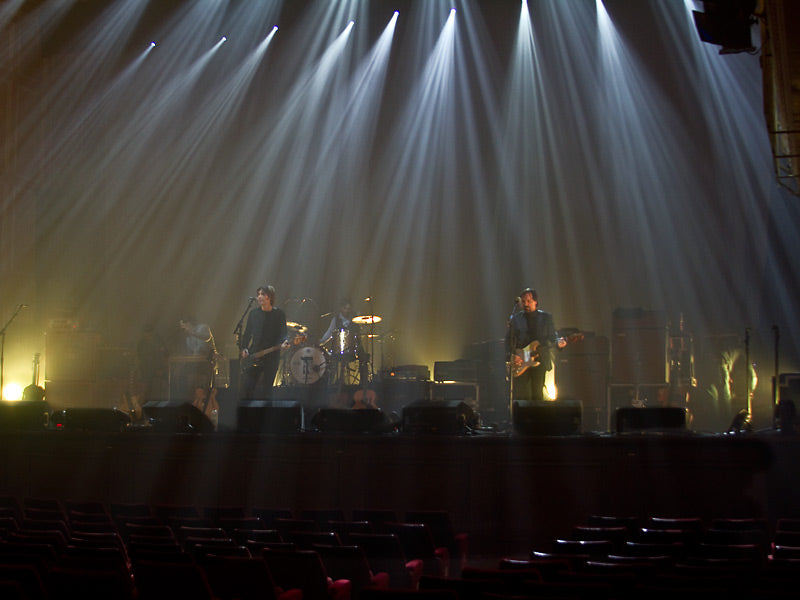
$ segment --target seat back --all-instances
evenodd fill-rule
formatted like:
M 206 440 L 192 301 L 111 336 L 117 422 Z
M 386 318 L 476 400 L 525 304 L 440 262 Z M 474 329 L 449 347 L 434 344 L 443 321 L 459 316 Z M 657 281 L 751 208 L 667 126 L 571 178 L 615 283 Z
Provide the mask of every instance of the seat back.
M 312 550 L 281 550 L 269 548 L 262 551 L 262 556 L 276 584 L 284 589 L 298 588 L 302 590 L 303 600 L 328 600 L 328 576 L 319 554 Z

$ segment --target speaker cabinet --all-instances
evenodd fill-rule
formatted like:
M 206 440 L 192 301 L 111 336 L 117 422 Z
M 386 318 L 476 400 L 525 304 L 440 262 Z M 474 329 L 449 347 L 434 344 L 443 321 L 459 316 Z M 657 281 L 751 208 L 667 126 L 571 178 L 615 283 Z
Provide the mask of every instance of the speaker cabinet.
M 779 400 L 784 401 L 790 401 L 794 403 L 796 407 L 800 408 L 800 373 L 781 373 L 778 377 L 778 384 Z
M 379 432 L 383 429 L 384 423 L 383 412 L 379 409 L 351 409 L 321 408 L 314 418 L 314 424 L 319 431 L 327 433 L 350 433 L 354 434 Z
M 621 433 L 651 431 L 649 432 L 677 432 L 686 430 L 686 409 L 679 407 L 624 407 L 616 409 L 616 432 Z
M 463 401 L 453 400 L 418 400 L 402 408 L 402 431 L 410 433 L 464 434 L 471 428 L 478 425 L 476 416 L 472 408 Z
M 668 328 L 665 315 L 658 311 L 651 311 L 640 309 L 617 309 L 614 313 L 611 363 L 612 367 L 612 384 L 655 384 L 667 382 L 669 378 L 668 348 L 669 344 Z
M 304 425 L 303 408 L 300 402 L 292 400 L 277 400 L 267 401 L 257 400 L 253 401 L 241 402 L 237 409 L 237 431 L 244 433 L 272 434 L 285 433 L 294 433 L 302 430 Z
M 400 413 L 404 407 L 414 402 L 422 400 L 428 401 L 431 397 L 431 390 L 432 382 L 428 381 L 409 380 L 405 380 L 398 378 L 385 378 L 382 383 L 382 390 L 379 394 L 380 402 L 380 407 L 388 414 L 395 412 Z
M 516 434 L 527 435 L 562 436 L 580 433 L 581 429 L 582 410 L 580 402 L 574 401 L 528 401 L 514 400 L 512 407 L 513 430 Z
M 214 431 L 214 424 L 199 409 L 188 403 L 174 403 L 167 401 L 152 401 L 145 403 L 142 407 L 145 418 L 150 420 L 153 431 L 167 433 L 210 433 Z
M 131 424 L 130 415 L 117 409 L 91 408 L 70 408 L 53 413 L 51 420 L 51 425 L 56 430 L 98 433 L 118 433 L 127 429 Z
M 465 402 L 475 410 L 477 410 L 479 405 L 479 385 L 476 383 L 466 383 L 459 382 L 455 383 L 434 383 L 432 386 L 431 398 L 435 401 L 447 401 L 456 400 Z
M 36 400 L 4 401 L 0 402 L 0 431 L 40 431 L 46 429 L 48 425 L 51 408 L 47 402 Z
M 586 431 L 606 430 L 607 425 L 607 405 L 606 390 L 608 386 L 610 347 L 609 339 L 604 336 L 588 336 L 570 344 L 556 354 L 555 381 L 559 398 L 579 399 L 582 407 L 582 419 L 581 430 Z
M 45 343 L 45 380 L 82 381 L 94 381 L 98 376 L 101 356 L 100 347 L 101 337 L 99 333 L 68 330 L 50 330 L 46 332 Z

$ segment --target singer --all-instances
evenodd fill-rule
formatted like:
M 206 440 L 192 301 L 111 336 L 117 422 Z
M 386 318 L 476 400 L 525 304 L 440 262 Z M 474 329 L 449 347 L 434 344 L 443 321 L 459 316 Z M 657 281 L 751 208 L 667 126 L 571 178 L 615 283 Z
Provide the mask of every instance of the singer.
M 280 360 L 280 350 L 288 349 L 286 316 L 282 309 L 274 306 L 276 292 L 274 286 L 267 285 L 257 288 L 256 300 L 259 305 L 248 313 L 245 327 L 239 346 L 242 371 L 240 387 L 240 399 L 245 400 L 253 399 L 256 386 L 260 383 L 267 388 L 266 396 L 270 399 Z
M 514 374 L 514 400 L 544 400 L 544 387 L 546 372 L 553 368 L 553 347 L 562 348 L 567 344 L 565 339 L 557 337 L 552 315 L 538 308 L 538 293 L 535 289 L 525 288 L 519 295 L 519 299 L 509 320 L 509 325 L 506 337 L 506 345 Z

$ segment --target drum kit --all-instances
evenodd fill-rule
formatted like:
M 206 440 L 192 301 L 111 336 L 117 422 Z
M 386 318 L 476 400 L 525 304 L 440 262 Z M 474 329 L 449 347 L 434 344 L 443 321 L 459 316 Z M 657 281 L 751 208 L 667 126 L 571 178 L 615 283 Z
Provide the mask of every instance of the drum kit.
M 298 321 L 286 321 L 289 338 L 300 338 L 306 340 L 299 349 L 293 351 L 288 360 L 284 360 L 284 367 L 282 371 L 282 384 L 290 382 L 299 385 L 311 385 L 323 380 L 329 383 L 348 383 L 347 378 L 359 378 L 359 368 L 350 368 L 349 364 L 369 356 L 370 363 L 375 352 L 367 352 L 367 344 L 373 345 L 380 335 L 374 332 L 374 325 L 382 321 L 382 317 L 377 315 L 360 315 L 352 318 L 351 322 L 361 327 L 368 326 L 371 332 L 359 335 L 351 329 L 343 328 L 334 330 L 331 338 L 322 345 L 316 344 L 309 336 L 309 327 Z

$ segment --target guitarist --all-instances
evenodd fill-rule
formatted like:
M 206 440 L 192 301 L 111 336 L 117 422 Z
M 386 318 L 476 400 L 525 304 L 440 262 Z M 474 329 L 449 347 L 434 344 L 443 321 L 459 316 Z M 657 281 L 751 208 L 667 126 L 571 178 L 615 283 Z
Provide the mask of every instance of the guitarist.
M 288 349 L 286 315 L 282 310 L 274 305 L 276 292 L 273 286 L 267 285 L 258 288 L 256 298 L 258 306 L 249 312 L 243 335 L 240 340 L 240 354 L 242 369 L 240 392 L 241 399 L 250 400 L 259 381 L 269 388 L 271 397 L 271 392 L 280 362 L 280 350 Z
M 553 363 L 552 347 L 564 348 L 567 342 L 562 338 L 558 338 L 551 313 L 538 309 L 538 293 L 535 289 L 527 288 L 520 293 L 518 307 L 509 319 L 506 341 L 508 351 L 511 356 L 512 371 L 519 369 L 519 374 L 513 377 L 514 399 L 540 401 L 544 399 L 544 387 L 546 372 L 552 369 Z M 520 351 L 532 344 L 537 347 L 526 365 Z

